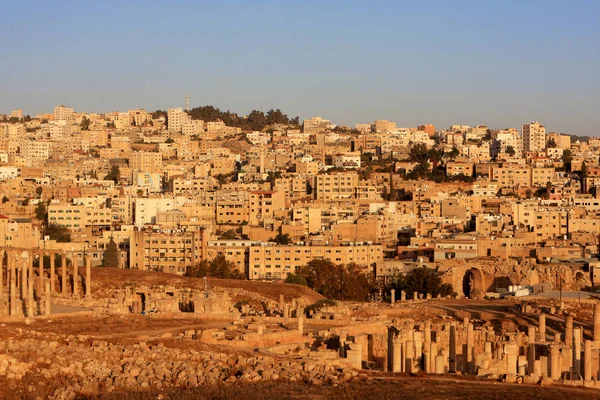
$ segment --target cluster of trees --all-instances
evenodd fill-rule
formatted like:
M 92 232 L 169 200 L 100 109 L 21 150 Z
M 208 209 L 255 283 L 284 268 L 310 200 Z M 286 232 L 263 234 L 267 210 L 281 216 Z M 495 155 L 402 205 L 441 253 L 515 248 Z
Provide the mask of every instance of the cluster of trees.
M 104 177 L 104 180 L 113 180 L 116 184 L 119 182 L 120 178 L 120 169 L 118 165 L 113 165 L 111 168 L 110 172 Z
M 12 124 L 31 121 L 31 116 L 29 115 L 24 116 L 23 118 L 15 117 L 11 116 L 11 117 L 4 115 L 2 119 L 0 122 L 7 122 Z
M 188 114 L 194 119 L 202 120 L 207 122 L 221 120 L 228 126 L 238 127 L 244 130 L 249 130 L 262 131 L 266 127 L 273 124 L 286 124 L 296 126 L 301 125 L 298 116 L 292 118 L 283 113 L 280 109 L 274 110 L 272 109 L 265 113 L 254 109 L 248 116 L 240 116 L 236 113 L 229 111 L 223 111 L 211 105 L 206 106 L 198 107 L 189 110 Z
M 190 267 L 186 270 L 185 276 L 198 278 L 211 277 L 227 279 L 246 279 L 245 274 L 239 271 L 236 264 L 227 260 L 223 255 L 219 255 L 210 261 L 204 259 L 197 265 Z
M 42 232 L 43 236 L 49 236 L 51 240 L 55 240 L 61 243 L 66 243 L 71 241 L 71 236 L 68 228 L 62 225 L 52 223 L 48 223 L 44 228 Z
M 101 266 L 106 267 L 112 267 L 116 268 L 119 267 L 119 250 L 117 245 L 112 236 L 111 237 L 107 247 L 103 253 Z
M 375 281 L 371 275 L 362 273 L 359 266 L 355 264 L 335 264 L 328 260 L 321 260 L 317 259 L 311 261 L 304 266 L 298 269 L 295 274 L 290 274 L 285 282 L 289 283 L 304 284 L 329 299 L 342 300 L 367 301 L 370 294 L 377 290 L 377 286 Z
M 389 294 L 391 289 L 395 289 L 399 297 L 400 290 L 404 290 L 409 295 L 415 292 L 425 295 L 428 293 L 435 297 L 439 294 L 442 296 L 454 295 L 456 294 L 451 285 L 446 283 L 442 283 L 438 272 L 432 269 L 423 267 L 414 269 L 405 274 L 398 274 L 393 278 L 391 283 L 386 286 L 385 292 Z
M 80 129 L 83 131 L 88 131 L 90 127 L 91 121 L 90 119 L 84 116 L 80 124 Z

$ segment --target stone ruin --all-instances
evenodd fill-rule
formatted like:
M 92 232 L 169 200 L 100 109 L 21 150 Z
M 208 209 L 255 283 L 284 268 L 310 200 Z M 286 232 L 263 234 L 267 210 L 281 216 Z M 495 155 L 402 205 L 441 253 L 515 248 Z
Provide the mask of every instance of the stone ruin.
M 76 255 L 69 257 L 66 252 L 37 249 L 0 248 L 0 254 L 7 263 L 0 263 L 0 316 L 31 317 L 39 315 L 49 315 L 51 311 L 50 303 L 57 298 L 79 300 L 84 299 L 90 302 L 92 298 L 91 287 L 91 258 L 83 256 L 85 275 L 80 275 L 78 263 L 80 258 Z M 59 272 L 56 267 L 56 254 L 60 254 L 62 262 Z M 45 268 L 45 256 L 49 257 L 49 267 Z M 38 267 L 34 269 L 34 259 L 38 260 Z

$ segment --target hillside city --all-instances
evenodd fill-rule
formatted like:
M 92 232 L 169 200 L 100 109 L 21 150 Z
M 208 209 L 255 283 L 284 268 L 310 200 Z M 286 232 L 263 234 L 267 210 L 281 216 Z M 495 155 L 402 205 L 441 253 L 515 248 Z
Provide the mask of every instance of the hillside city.
M 107 265 L 105 253 L 112 241 L 118 249 L 118 258 L 113 255 L 108 266 L 183 275 L 201 261 L 223 256 L 247 280 L 284 280 L 312 260 L 327 260 L 334 264 L 351 265 L 381 286 L 393 276 L 421 265 L 442 271 L 456 261 L 487 258 L 533 260 L 537 263 L 572 262 L 584 271 L 579 286 L 594 283 L 589 269 L 598 250 L 600 195 L 595 188 L 600 185 L 600 140 L 550 132 L 539 122 L 524 123 L 521 128 L 454 125 L 441 129 L 430 124 L 403 129 L 384 119 L 347 128 L 317 116 L 300 122 L 276 109 L 265 113 L 254 111 L 245 118 L 207 106 L 186 111 L 179 107 L 151 113 L 141 109 L 102 114 L 77 112 L 60 104 L 52 113 L 30 117 L 18 109 L 0 119 L 0 190 L 3 194 L 0 210 L 0 246 L 84 251 L 90 255 L 92 266 Z
M 400 390 L 403 398 L 495 398 L 520 395 L 526 398 L 593 398 L 600 388 L 600 267 L 598 244 L 600 233 L 600 139 L 552 132 L 539 122 L 526 122 L 519 128 L 457 125 L 445 128 L 427 124 L 404 128 L 384 119 L 345 127 L 318 116 L 301 121 L 278 110 L 254 111 L 245 116 L 211 106 L 190 108 L 186 107 L 148 112 L 142 109 L 108 113 L 83 113 L 61 104 L 51 113 L 31 116 L 18 109 L 0 117 L 0 384 L 0 398 L 100 399 L 213 398 L 395 398 Z

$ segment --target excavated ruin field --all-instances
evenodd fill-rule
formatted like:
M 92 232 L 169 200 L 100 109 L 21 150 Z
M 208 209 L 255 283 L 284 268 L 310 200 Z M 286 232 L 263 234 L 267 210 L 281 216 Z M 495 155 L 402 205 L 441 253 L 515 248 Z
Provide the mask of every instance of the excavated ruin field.
M 84 312 L 65 315 L 22 319 L 6 319 L 0 322 L 0 399 L 187 399 L 208 398 L 231 399 L 495 399 L 519 398 L 532 399 L 600 398 L 600 391 L 559 385 L 543 379 L 540 385 L 511 384 L 459 375 L 427 375 L 423 373 L 413 376 L 319 364 L 307 364 L 292 353 L 271 353 L 249 346 L 243 347 L 200 341 L 197 337 L 206 330 L 219 330 L 227 337 L 239 337 L 257 328 L 252 316 L 236 324 L 229 320 L 204 320 L 193 315 L 103 315 Z M 564 315 L 547 311 L 557 306 L 556 301 L 544 300 L 532 302 L 531 312 L 519 312 L 520 300 L 486 300 L 446 299 L 404 302 L 392 307 L 388 304 L 344 303 L 338 307 L 345 323 L 409 319 L 416 322 L 462 320 L 467 317 L 476 326 L 493 326 L 496 331 L 526 331 L 528 326 L 537 324 L 539 308 L 547 312 L 547 331 L 551 335 L 564 329 Z M 323 298 L 307 287 L 277 283 L 208 279 L 210 288 L 227 292 L 233 301 L 247 300 L 277 302 L 282 293 L 286 300 L 301 299 L 306 305 Z M 204 280 L 163 274 L 95 268 L 93 285 L 95 298 L 111 297 L 115 290 L 131 284 L 150 286 L 162 285 L 180 288 L 204 288 Z M 584 329 L 584 336 L 591 336 L 592 303 L 569 302 L 564 308 Z M 319 331 L 341 326 L 336 321 L 312 320 L 304 321 L 304 334 L 317 336 Z M 270 332 L 296 330 L 296 323 L 271 322 Z
M 130 284 L 142 286 L 152 286 L 161 285 L 179 288 L 204 289 L 204 279 L 185 277 L 173 274 L 148 272 L 136 270 L 129 270 L 97 267 L 92 269 L 92 291 L 96 297 L 111 297 L 113 290 L 123 288 Z M 323 298 L 320 294 L 304 286 L 274 282 L 268 282 L 207 278 L 209 289 L 221 289 L 225 291 L 235 300 L 243 299 L 248 294 L 254 294 L 277 302 L 282 293 L 288 302 L 293 298 L 301 299 L 306 303 L 311 304 Z

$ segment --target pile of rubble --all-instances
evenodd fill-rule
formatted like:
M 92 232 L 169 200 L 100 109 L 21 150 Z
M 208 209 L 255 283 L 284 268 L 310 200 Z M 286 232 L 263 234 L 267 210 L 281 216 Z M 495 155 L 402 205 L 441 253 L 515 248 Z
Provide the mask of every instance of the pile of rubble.
M 273 357 L 262 355 L 249 356 L 233 355 L 211 351 L 201 351 L 168 347 L 161 343 L 112 344 L 106 341 L 91 341 L 85 336 L 71 336 L 51 341 L 45 340 L 48 335 L 31 331 L 21 334 L 19 340 L 0 341 L 0 353 L 10 354 L 16 358 L 0 355 L 0 375 L 19 380 L 28 372 L 51 380 L 58 379 L 67 383 L 55 391 L 53 398 L 73 398 L 77 395 L 90 395 L 101 392 L 130 391 L 150 389 L 189 388 L 220 383 L 271 381 L 309 382 L 313 384 L 334 384 L 359 378 L 359 373 L 349 368 L 336 368 L 325 363 L 303 362 L 292 360 L 278 360 Z M 32 360 L 27 363 L 20 362 L 16 359 Z

